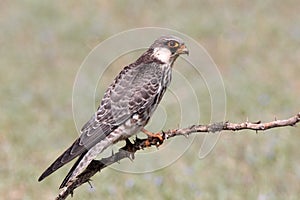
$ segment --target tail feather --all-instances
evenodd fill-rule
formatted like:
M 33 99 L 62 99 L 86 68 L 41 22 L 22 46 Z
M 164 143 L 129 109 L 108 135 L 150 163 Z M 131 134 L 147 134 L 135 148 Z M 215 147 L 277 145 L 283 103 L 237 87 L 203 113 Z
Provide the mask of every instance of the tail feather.
M 65 187 L 74 171 L 80 162 L 87 152 L 87 151 L 83 153 L 80 155 L 80 156 L 69 171 L 67 175 L 62 182 L 59 188 L 60 189 L 64 187 Z
M 48 176 L 64 165 L 72 160 L 79 155 L 81 155 L 80 158 L 82 158 L 82 154 L 84 154 L 87 152 L 86 148 L 82 145 L 80 143 L 80 139 L 77 139 L 72 145 L 47 168 L 42 174 L 39 178 L 38 181 L 41 181 Z M 78 162 L 79 162 L 78 160 L 75 164 Z

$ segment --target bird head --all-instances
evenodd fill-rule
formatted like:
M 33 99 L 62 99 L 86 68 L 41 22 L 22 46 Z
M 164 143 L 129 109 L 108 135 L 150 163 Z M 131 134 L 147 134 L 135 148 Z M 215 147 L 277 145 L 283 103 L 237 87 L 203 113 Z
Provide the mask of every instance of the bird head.
M 182 40 L 180 38 L 173 36 L 163 36 L 154 41 L 156 42 L 154 42 L 151 46 L 150 49 L 154 50 L 153 51 L 153 56 L 160 61 L 164 63 L 173 63 L 179 55 L 184 54 L 189 54 L 189 51 Z

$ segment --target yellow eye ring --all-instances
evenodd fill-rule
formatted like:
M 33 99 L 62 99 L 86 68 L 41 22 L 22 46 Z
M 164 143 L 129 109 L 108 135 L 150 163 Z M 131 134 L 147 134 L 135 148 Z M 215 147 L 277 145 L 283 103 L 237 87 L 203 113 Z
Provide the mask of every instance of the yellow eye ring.
M 179 46 L 179 43 L 175 41 L 172 40 L 168 42 L 168 46 L 171 48 L 175 48 Z

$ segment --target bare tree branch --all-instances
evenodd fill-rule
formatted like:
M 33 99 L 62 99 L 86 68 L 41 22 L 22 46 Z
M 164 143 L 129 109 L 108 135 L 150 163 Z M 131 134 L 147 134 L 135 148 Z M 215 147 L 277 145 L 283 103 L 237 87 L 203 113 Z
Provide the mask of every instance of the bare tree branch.
M 140 139 L 136 138 L 132 144 L 128 138 L 126 141 L 126 145 L 117 152 L 106 158 L 99 160 L 93 160 L 86 169 L 86 170 L 79 175 L 76 180 L 68 185 L 59 195 L 55 200 L 61 200 L 65 199 L 69 195 L 73 195 L 73 191 L 78 187 L 84 183 L 89 182 L 91 177 L 95 175 L 95 174 L 108 166 L 121 160 L 125 158 L 134 159 L 134 155 L 136 151 L 152 146 L 157 146 L 161 145 L 164 140 L 180 135 L 187 136 L 192 133 L 212 133 L 226 130 L 233 131 L 238 131 L 246 129 L 251 130 L 260 131 L 264 131 L 268 129 L 280 127 L 291 126 L 295 126 L 300 120 L 300 111 L 298 114 L 288 119 L 271 121 L 272 122 L 261 123 L 261 121 L 255 122 L 251 122 L 235 123 L 225 122 L 215 123 L 207 125 L 193 125 L 189 127 L 185 128 L 177 129 L 172 129 L 167 131 L 163 131 L 158 134 L 163 138 L 162 142 L 158 137 L 151 137 L 144 139 Z

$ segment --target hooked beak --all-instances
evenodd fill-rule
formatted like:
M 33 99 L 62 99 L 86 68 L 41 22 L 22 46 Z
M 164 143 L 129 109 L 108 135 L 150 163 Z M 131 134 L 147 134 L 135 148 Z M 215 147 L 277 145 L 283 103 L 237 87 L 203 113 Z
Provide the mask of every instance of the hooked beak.
M 189 55 L 189 51 L 185 45 L 183 43 L 177 51 L 177 54 L 185 54 Z

